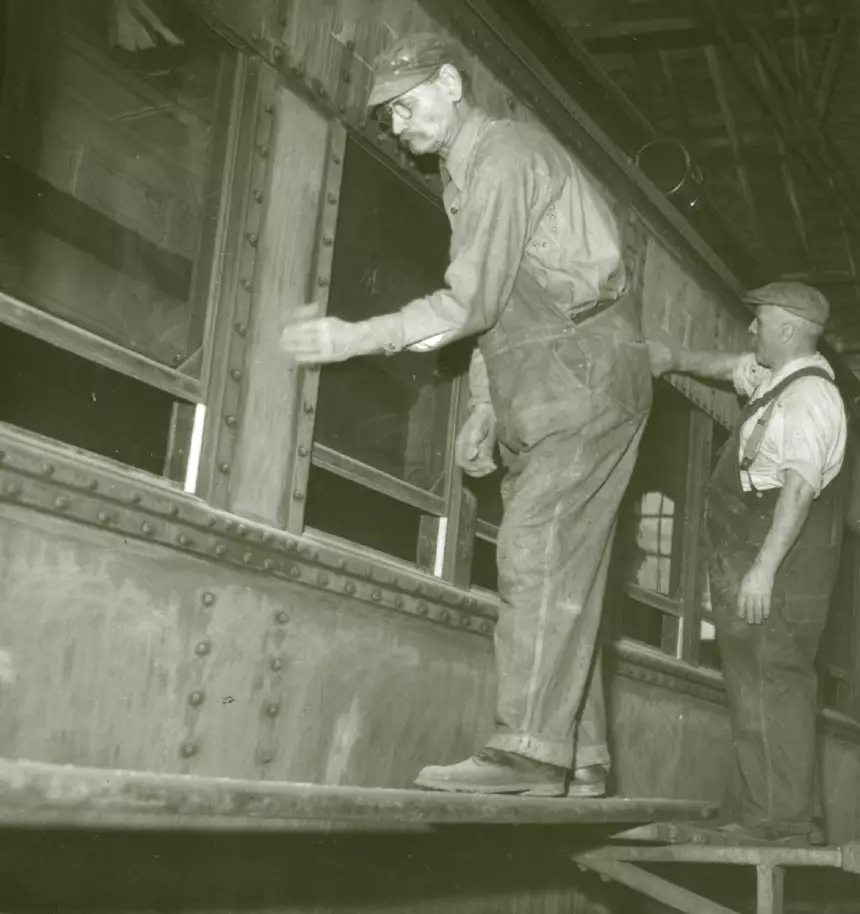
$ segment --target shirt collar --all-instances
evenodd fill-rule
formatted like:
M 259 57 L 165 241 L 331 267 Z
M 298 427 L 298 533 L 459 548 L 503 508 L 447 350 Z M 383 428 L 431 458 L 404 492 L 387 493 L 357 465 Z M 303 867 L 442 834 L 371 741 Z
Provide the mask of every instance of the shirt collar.
M 463 123 L 455 137 L 447 156 L 442 164 L 451 181 L 456 187 L 458 191 L 462 191 L 465 185 L 469 165 L 473 157 L 476 147 L 485 127 L 491 119 L 481 111 L 477 110 L 469 115 Z
M 819 352 L 812 355 L 800 357 L 794 359 L 784 365 L 777 371 L 771 374 L 769 387 L 771 387 L 778 383 L 791 374 L 801 369 L 808 367 L 816 367 L 823 368 L 832 379 L 834 376 L 834 372 L 832 368 L 825 358 Z

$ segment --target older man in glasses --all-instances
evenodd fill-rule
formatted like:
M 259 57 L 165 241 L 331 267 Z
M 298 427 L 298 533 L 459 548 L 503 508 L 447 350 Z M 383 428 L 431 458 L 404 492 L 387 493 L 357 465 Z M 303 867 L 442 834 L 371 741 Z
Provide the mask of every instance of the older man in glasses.
M 433 34 L 409 35 L 377 57 L 369 105 L 382 111 L 395 135 L 414 155 L 435 154 L 441 159 L 445 207 L 452 227 L 451 256 L 445 287 L 390 314 L 354 323 L 323 317 L 286 326 L 281 345 L 301 363 L 325 363 L 370 353 L 429 350 L 467 336 L 478 337 L 470 371 L 470 413 L 455 444 L 458 464 L 476 477 L 493 471 L 496 443 L 508 472 L 503 481 L 504 515 L 498 539 L 500 615 L 495 638 L 498 681 L 497 727 L 487 746 L 464 762 L 422 769 L 415 783 L 429 789 L 552 796 L 600 796 L 605 793 L 609 765 L 598 644 L 604 589 L 619 505 L 631 474 L 651 398 L 649 361 L 641 336 L 639 303 L 627 290 L 618 229 L 611 207 L 572 156 L 544 128 L 490 117 L 474 105 L 457 47 Z

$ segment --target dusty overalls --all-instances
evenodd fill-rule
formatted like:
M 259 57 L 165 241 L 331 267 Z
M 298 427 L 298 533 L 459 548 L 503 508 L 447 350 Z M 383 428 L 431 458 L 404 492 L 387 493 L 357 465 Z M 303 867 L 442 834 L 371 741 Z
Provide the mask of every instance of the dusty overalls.
M 632 295 L 596 309 L 581 323 L 565 314 L 523 269 L 519 273 L 510 303 L 495 326 L 479 340 L 486 365 L 503 461 L 508 470 L 502 489 L 504 512 L 498 539 L 500 614 L 495 636 L 498 683 L 497 729 L 488 746 L 559 766 L 576 768 L 609 763 L 605 729 L 605 712 L 597 646 L 606 578 L 618 509 L 632 472 L 651 399 L 651 374 L 642 335 L 639 305 Z
M 741 815 L 743 824 L 784 835 L 809 833 L 815 805 L 817 678 L 814 662 L 826 620 L 837 569 L 842 532 L 841 485 L 839 478 L 828 484 L 812 504 L 807 521 L 776 575 L 769 619 L 753 625 L 736 615 L 740 582 L 752 566 L 770 528 L 780 490 L 742 491 L 739 446 L 741 425 L 759 409 L 779 395 L 800 374 L 812 373 L 827 378 L 824 372 L 808 368 L 791 376 L 744 409 L 734 433 L 722 450 L 706 494 L 710 589 L 734 741 L 741 778 Z

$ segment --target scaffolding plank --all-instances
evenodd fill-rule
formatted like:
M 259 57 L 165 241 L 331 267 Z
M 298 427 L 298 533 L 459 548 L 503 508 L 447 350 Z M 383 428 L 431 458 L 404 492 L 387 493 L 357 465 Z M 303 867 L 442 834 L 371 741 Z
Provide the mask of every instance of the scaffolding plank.
M 786 866 L 843 868 L 842 848 L 837 847 L 815 848 L 782 847 L 776 846 L 738 847 L 697 845 L 673 845 L 668 847 L 609 846 L 577 855 L 574 860 L 588 864 L 589 860 L 610 860 L 628 862 L 656 864 L 694 863 L 698 864 L 751 865 L 769 867 L 782 867 Z
M 422 827 L 441 824 L 592 825 L 597 824 L 630 824 L 683 819 L 702 821 L 718 814 L 715 803 L 653 798 L 550 799 L 427 792 L 414 790 L 289 783 L 55 765 L 29 761 L 0 759 L 0 825 L 123 828 L 164 828 L 263 830 L 323 827 L 323 823 L 348 823 L 361 827 Z
M 757 868 L 757 903 L 756 914 L 784 914 L 784 870 L 780 867 L 760 865 Z

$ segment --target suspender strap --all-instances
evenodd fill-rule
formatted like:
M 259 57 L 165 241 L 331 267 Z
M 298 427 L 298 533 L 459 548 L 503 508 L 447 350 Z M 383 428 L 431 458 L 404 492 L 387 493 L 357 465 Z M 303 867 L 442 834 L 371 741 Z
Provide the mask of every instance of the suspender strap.
M 834 382 L 824 369 L 811 366 L 799 370 L 791 374 L 762 396 L 748 403 L 742 412 L 741 423 L 745 422 L 748 418 L 763 407 L 766 407 L 757 420 L 756 424 L 745 446 L 740 465 L 741 471 L 748 471 L 759 451 L 768 424 L 777 404 L 778 397 L 786 388 L 799 379 L 806 377 L 820 377 L 832 384 Z

